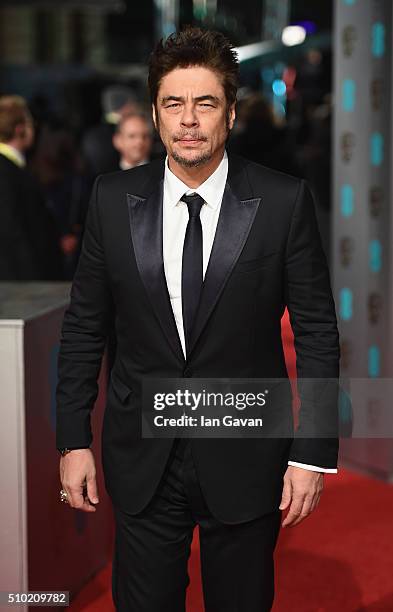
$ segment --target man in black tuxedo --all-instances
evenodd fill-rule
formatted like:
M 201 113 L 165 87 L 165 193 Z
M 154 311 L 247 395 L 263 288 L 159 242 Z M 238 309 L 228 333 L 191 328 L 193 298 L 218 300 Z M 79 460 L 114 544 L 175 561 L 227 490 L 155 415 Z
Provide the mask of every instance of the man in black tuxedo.
M 32 146 L 34 138 L 33 121 L 25 100 L 19 96 L 0 96 L 0 281 L 60 280 L 62 275 L 60 252 L 56 230 L 53 220 L 45 205 L 43 197 L 36 182 L 26 168 L 25 152 Z
M 273 556 L 283 509 L 289 509 L 283 525 L 296 525 L 316 508 L 323 486 L 323 472 L 337 472 L 338 439 L 332 435 L 318 438 L 302 434 L 322 416 L 323 404 L 303 396 L 299 428 L 294 437 L 246 438 L 148 438 L 141 435 L 142 380 L 150 378 L 279 378 L 288 383 L 279 323 L 287 305 L 295 337 L 298 379 L 338 378 L 339 350 L 337 324 L 326 259 L 321 246 L 310 189 L 305 181 L 226 153 L 225 142 L 234 123 L 238 65 L 234 49 L 220 33 L 188 28 L 159 43 L 150 60 L 149 79 L 154 122 L 167 149 L 167 158 L 134 169 L 98 177 L 93 190 L 82 251 L 62 329 L 57 396 L 57 447 L 66 453 L 61 462 L 62 497 L 73 507 L 94 513 L 98 499 L 91 442 L 90 413 L 97 395 L 97 379 L 112 314 L 116 319 L 117 351 L 109 388 L 102 434 L 105 483 L 115 509 L 116 537 L 113 565 L 113 596 L 117 610 L 141 612 L 184 611 L 188 560 L 193 527 L 199 525 L 205 609 L 209 612 L 258 612 L 271 609 L 274 592 Z M 82 493 L 85 478 L 87 494 Z

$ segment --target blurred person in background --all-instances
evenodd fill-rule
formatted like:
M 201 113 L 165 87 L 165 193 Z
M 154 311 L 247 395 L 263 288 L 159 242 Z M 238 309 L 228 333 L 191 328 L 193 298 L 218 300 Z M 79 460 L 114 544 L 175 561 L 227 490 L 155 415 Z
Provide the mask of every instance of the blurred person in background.
M 148 163 L 150 159 L 152 144 L 152 128 L 146 117 L 140 113 L 133 113 L 124 116 L 117 125 L 113 139 L 113 145 L 118 152 L 120 157 L 119 162 L 119 168 L 125 170 Z
M 127 114 L 121 118 L 116 127 L 113 137 L 113 145 L 120 155 L 118 169 L 124 170 L 128 170 L 134 167 L 143 165 L 149 162 L 152 150 L 153 139 L 152 136 L 152 127 L 151 123 L 144 114 L 139 112 Z M 112 325 L 108 335 L 107 352 L 107 363 L 108 381 L 109 383 L 111 370 L 115 361 L 117 344 L 114 322 L 112 320 Z
M 85 173 L 82 159 L 78 152 L 75 140 L 70 130 L 64 125 L 52 121 L 44 123 L 40 131 L 34 153 L 29 165 L 41 186 L 46 200 L 46 205 L 54 220 L 59 237 L 59 242 L 62 255 L 63 280 L 71 280 L 75 271 L 78 259 L 90 188 L 90 183 Z
M 254 92 L 248 95 L 241 103 L 238 108 L 238 123 L 236 131 L 231 136 L 229 143 L 230 150 L 253 161 L 271 168 L 297 176 L 302 176 L 300 168 L 296 162 L 294 149 L 291 145 L 288 130 L 285 125 L 279 125 L 274 115 L 272 105 L 262 94 Z
M 18 281 L 45 280 L 58 280 L 62 277 L 61 258 L 56 229 L 50 214 L 46 209 L 43 197 L 36 182 L 26 168 L 25 154 L 34 142 L 34 129 L 33 120 L 25 100 L 21 97 L 11 95 L 0 97 L 0 268 L 0 280 Z
M 128 114 L 140 112 L 139 104 L 136 101 L 132 90 L 128 87 L 120 85 L 116 85 L 105 88 L 101 97 L 101 103 L 103 111 L 103 119 L 101 123 L 92 127 L 83 135 L 81 143 L 81 151 L 87 165 L 87 169 L 92 181 L 100 174 L 114 171 L 119 169 L 119 154 L 113 145 L 113 136 L 117 125 L 122 117 Z

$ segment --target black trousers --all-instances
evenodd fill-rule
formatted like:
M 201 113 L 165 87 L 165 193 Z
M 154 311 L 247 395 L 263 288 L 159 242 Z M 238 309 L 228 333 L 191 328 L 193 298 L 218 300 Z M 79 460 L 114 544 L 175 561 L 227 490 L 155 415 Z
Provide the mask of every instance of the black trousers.
M 281 524 L 281 510 L 266 514 L 251 521 L 234 525 L 221 523 L 211 515 L 201 492 L 192 456 L 190 439 L 176 439 L 162 478 L 151 501 L 140 513 L 131 515 L 114 506 L 116 529 L 112 576 L 112 595 L 117 612 L 184 612 L 186 589 L 189 583 L 187 568 L 194 527 L 199 525 L 202 582 L 205 608 L 205 612 L 265 612 L 271 610 L 274 596 L 274 569 L 273 554 Z

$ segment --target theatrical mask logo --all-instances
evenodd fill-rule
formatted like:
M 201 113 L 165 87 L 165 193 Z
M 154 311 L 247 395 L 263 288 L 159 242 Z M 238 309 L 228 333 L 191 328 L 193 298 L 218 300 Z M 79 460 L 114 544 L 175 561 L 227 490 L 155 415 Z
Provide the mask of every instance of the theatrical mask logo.
M 342 339 L 340 343 L 341 365 L 342 369 L 347 369 L 350 365 L 351 361 L 352 349 L 352 345 L 349 339 Z
M 357 39 L 357 33 L 355 27 L 351 25 L 349 25 L 342 29 L 342 44 L 343 52 L 344 56 L 348 57 L 352 57 L 354 52 Z
M 380 404 L 380 400 L 376 398 L 369 398 L 367 402 L 367 430 L 374 430 L 376 429 L 380 419 L 380 412 L 381 408 Z
M 339 249 L 340 255 L 340 262 L 343 267 L 348 267 L 352 261 L 353 245 L 353 239 L 348 236 L 344 236 L 340 241 Z
M 341 153 L 342 161 L 347 163 L 351 161 L 355 145 L 355 135 L 351 132 L 343 132 L 341 136 Z
M 379 186 L 373 186 L 369 189 L 369 209 L 371 217 L 376 218 L 380 217 L 382 206 L 384 194 L 383 196 L 383 189 Z
M 376 292 L 371 292 L 368 297 L 368 319 L 371 324 L 375 324 L 379 322 L 381 314 L 382 306 L 382 296 Z
M 370 85 L 370 96 L 371 106 L 373 111 L 377 111 L 381 110 L 383 100 L 384 88 L 384 80 L 380 78 L 376 78 L 371 80 Z

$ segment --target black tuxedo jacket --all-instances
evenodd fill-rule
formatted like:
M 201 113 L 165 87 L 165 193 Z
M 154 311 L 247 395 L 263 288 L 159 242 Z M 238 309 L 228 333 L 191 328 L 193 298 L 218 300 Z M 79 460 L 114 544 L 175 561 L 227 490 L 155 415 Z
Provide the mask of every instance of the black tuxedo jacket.
M 0 281 L 59 280 L 62 276 L 61 256 L 55 224 L 46 208 L 44 200 L 36 182 L 26 169 L 21 168 L 0 153 Z
M 133 514 L 143 509 L 151 498 L 163 472 L 173 439 L 149 439 L 140 437 L 142 378 L 215 377 L 287 377 L 279 323 L 287 305 L 294 332 L 298 377 L 338 377 L 339 347 L 336 319 L 327 263 L 321 245 L 311 192 L 305 181 L 229 154 L 229 170 L 217 228 L 195 324 L 190 352 L 184 359 L 167 288 L 163 264 L 162 214 L 164 159 L 147 165 L 98 177 L 93 189 L 80 261 L 72 284 L 70 304 L 64 315 L 58 365 L 57 410 L 57 447 L 90 445 L 91 441 L 90 413 L 97 395 L 97 379 L 111 321 L 115 316 L 117 351 L 111 375 L 102 432 L 103 465 L 106 488 L 114 504 Z M 261 439 L 191 439 L 192 449 L 202 490 L 212 513 L 223 522 L 236 524 L 278 509 L 288 459 L 324 467 L 337 467 L 338 438 L 313 439 L 296 437 Z M 318 417 L 319 404 L 306 401 L 302 420 Z

